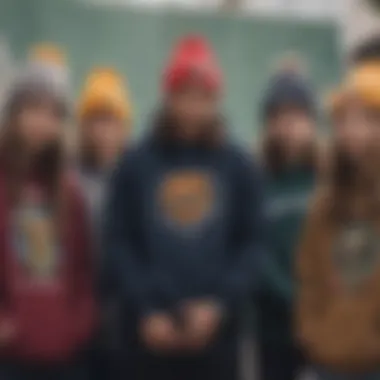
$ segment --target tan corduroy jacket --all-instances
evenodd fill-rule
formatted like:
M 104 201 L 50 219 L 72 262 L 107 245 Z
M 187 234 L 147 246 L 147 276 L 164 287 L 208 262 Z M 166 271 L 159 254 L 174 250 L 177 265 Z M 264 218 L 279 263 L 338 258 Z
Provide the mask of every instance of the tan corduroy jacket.
M 344 228 L 334 221 L 329 212 L 329 191 L 323 191 L 317 197 L 310 211 L 298 252 L 296 267 L 298 286 L 295 315 L 295 328 L 297 339 L 313 362 L 336 371 L 368 371 L 380 368 L 380 265 L 377 260 L 380 255 L 380 220 L 367 223 L 372 230 L 371 239 L 364 237 L 353 230 L 346 235 L 346 243 L 338 245 Z M 369 270 L 365 274 L 355 270 L 360 264 L 360 257 L 366 258 Z M 350 277 L 351 272 L 360 274 Z M 347 280 L 354 277 L 352 284 Z M 363 255 L 363 251 L 372 253 Z M 366 244 L 371 240 L 372 244 Z

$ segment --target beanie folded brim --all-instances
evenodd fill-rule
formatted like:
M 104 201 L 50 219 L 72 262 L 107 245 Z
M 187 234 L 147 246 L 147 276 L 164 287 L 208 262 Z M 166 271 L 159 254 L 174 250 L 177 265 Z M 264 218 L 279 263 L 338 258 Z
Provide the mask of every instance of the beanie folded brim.
M 333 113 L 342 109 L 352 100 L 359 101 L 365 106 L 380 110 L 380 62 L 367 62 L 353 69 L 348 75 L 342 86 L 329 95 L 328 102 L 328 110 Z
M 113 102 L 108 102 L 102 99 L 93 99 L 92 101 L 82 105 L 79 109 L 78 113 L 78 117 L 83 120 L 88 119 L 96 115 L 102 114 L 110 116 L 122 121 L 126 120 L 130 120 L 131 116 L 131 112 L 126 109 L 124 105 L 120 104 L 117 104 Z
M 377 92 L 370 88 L 366 89 L 365 88 L 359 89 L 341 88 L 328 95 L 327 105 L 328 111 L 333 114 L 338 112 L 342 110 L 349 105 L 351 101 L 358 101 L 366 107 L 380 110 L 380 88 Z

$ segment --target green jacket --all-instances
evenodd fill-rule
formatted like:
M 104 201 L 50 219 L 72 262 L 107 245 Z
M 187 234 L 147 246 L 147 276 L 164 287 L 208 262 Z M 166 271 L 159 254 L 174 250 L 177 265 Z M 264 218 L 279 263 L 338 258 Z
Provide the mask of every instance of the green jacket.
M 264 258 L 261 280 L 256 305 L 259 333 L 265 339 L 279 340 L 291 338 L 292 316 L 292 304 L 295 289 L 295 282 L 293 277 L 294 261 L 300 234 L 314 186 L 314 175 L 312 171 L 306 171 L 301 169 L 293 168 L 274 177 L 268 178 L 266 193 L 266 214 L 268 222 L 268 250 Z

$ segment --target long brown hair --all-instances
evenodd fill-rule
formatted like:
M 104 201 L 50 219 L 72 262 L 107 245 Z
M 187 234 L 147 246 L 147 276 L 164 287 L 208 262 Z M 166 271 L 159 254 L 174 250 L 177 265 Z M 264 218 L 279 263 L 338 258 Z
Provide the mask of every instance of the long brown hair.
M 80 121 L 79 129 L 80 127 L 79 136 L 77 150 L 77 158 L 79 163 L 81 167 L 89 169 L 97 169 L 99 165 L 99 155 L 97 149 L 89 135 L 91 135 L 91 132 L 89 132 L 93 123 L 101 119 L 114 118 L 109 112 L 100 110 L 100 111 Z M 124 139 L 120 144 L 119 152 L 117 153 L 122 153 L 125 143 Z M 124 127 L 128 126 L 124 123 L 128 122 L 123 120 L 117 120 Z M 125 139 L 127 136 L 127 132 L 124 137 Z
M 363 166 L 357 162 L 341 147 L 336 142 L 332 142 L 330 149 L 330 164 L 325 178 L 328 186 L 330 195 L 329 199 L 331 215 L 335 220 L 342 221 L 346 220 L 354 216 L 352 202 L 355 196 L 360 196 L 368 201 L 365 211 L 369 211 L 372 217 L 380 214 L 380 192 L 379 183 L 380 177 L 378 173 L 379 168 L 373 160 L 367 159 Z
M 80 127 L 78 143 L 77 148 L 77 157 L 80 167 L 85 168 L 94 169 L 98 167 L 99 161 L 96 148 L 90 138 L 88 138 L 88 129 L 90 121 L 85 121 Z
M 21 192 L 26 180 L 30 176 L 41 184 L 45 191 L 58 216 L 65 207 L 62 207 L 63 179 L 64 154 L 63 145 L 61 141 L 52 142 L 31 158 L 28 154 L 24 143 L 20 137 L 18 131 L 18 122 L 17 117 L 21 108 L 26 104 L 20 100 L 20 102 L 16 102 L 14 107 L 11 108 L 10 112 L 6 112 L 1 128 L 0 145 L 0 165 L 4 175 L 7 198 L 9 203 L 14 207 L 19 201 Z
M 282 173 L 286 168 L 288 164 L 285 147 L 282 142 L 277 139 L 265 135 L 262 147 L 262 159 L 265 167 L 272 176 L 276 176 Z M 318 144 L 316 140 L 313 140 L 303 148 L 299 160 L 299 167 L 302 169 L 316 172 L 319 165 L 320 157 L 319 158 L 320 153 Z

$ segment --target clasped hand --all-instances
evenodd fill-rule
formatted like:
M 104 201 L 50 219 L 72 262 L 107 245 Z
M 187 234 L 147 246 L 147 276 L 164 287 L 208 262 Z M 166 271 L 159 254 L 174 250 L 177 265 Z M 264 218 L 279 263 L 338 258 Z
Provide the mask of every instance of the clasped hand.
M 146 347 L 153 351 L 162 352 L 189 351 L 196 351 L 201 350 L 208 346 L 216 335 L 222 321 L 223 313 L 221 306 L 217 303 L 211 300 L 196 300 L 186 302 L 179 307 L 179 318 L 175 319 L 171 314 L 164 312 L 159 312 L 151 314 L 142 320 L 140 327 L 140 336 Z

